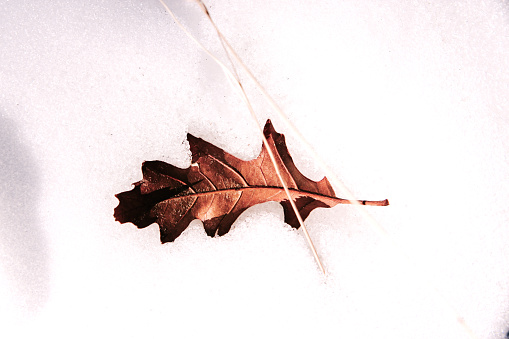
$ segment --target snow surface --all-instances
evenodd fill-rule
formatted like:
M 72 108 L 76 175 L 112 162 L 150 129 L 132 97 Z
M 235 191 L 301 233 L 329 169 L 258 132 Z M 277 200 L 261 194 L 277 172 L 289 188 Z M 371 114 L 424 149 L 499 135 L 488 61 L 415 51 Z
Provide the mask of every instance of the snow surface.
M 261 138 L 241 99 L 231 88 L 219 67 L 187 38 L 156 0 L 28 1 L 0 0 L 0 337 L 147 338 L 262 337 L 371 338 L 470 338 L 455 318 L 461 317 L 478 338 L 503 338 L 509 327 L 509 115 L 509 7 L 505 1 L 319 1 L 208 1 L 210 13 L 239 54 L 325 162 L 360 199 L 389 199 L 392 206 L 367 209 L 388 232 L 392 241 L 378 235 L 351 205 L 315 210 L 305 222 L 329 275 L 323 278 L 302 235 L 284 224 L 282 210 L 277 203 L 262 204 L 245 211 L 226 237 L 208 238 L 197 220 L 173 243 L 160 245 L 157 224 L 142 230 L 113 221 L 114 194 L 130 189 L 130 184 L 141 178 L 141 161 L 158 159 L 186 168 L 190 161 L 186 132 L 199 136 L 246 160 L 256 157 L 261 148 Z M 298 169 L 315 181 L 324 175 L 296 137 L 274 113 L 246 77 L 242 75 L 261 124 L 271 117 L 277 131 L 284 133 Z M 173 0 L 167 3 L 206 46 L 226 60 L 214 31 L 195 3 Z M 398 242 L 411 259 L 410 266 L 393 248 L 391 241 Z M 457 311 L 453 312 L 442 302 L 441 293 Z

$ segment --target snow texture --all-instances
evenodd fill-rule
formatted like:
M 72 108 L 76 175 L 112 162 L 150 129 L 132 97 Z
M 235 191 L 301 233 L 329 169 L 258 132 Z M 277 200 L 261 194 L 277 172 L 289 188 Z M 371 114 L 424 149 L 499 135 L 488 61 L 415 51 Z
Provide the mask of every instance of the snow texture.
M 509 328 L 509 27 L 509 6 L 503 0 L 466 1 L 208 1 L 210 13 L 232 45 L 324 161 L 359 199 L 390 199 L 390 207 L 368 207 L 368 212 L 389 232 L 389 238 L 378 235 L 352 205 L 315 210 L 305 222 L 329 276 L 323 278 L 301 233 L 284 224 L 281 206 L 271 202 L 246 210 L 226 237 L 208 238 L 197 220 L 173 243 L 160 245 L 157 224 L 142 230 L 113 221 L 114 194 L 131 188 L 130 184 L 141 179 L 140 167 L 143 160 L 162 160 L 183 168 L 190 165 L 190 155 L 185 136 L 188 131 L 247 161 L 260 153 L 261 137 L 243 102 L 230 85 L 219 67 L 187 38 L 156 0 L 28 1 L 0 0 L 0 337 L 147 338 L 261 338 L 319 337 L 323 338 L 471 338 L 456 320 L 460 316 L 478 338 L 502 339 Z M 270 117 L 277 131 L 284 134 L 298 168 L 313 180 L 322 179 L 323 171 L 245 76 L 240 74 L 262 125 Z M 188 28 L 211 50 L 227 61 L 213 28 L 194 2 L 175 0 L 167 2 Z M 410 259 L 410 265 L 391 244 L 397 242 Z

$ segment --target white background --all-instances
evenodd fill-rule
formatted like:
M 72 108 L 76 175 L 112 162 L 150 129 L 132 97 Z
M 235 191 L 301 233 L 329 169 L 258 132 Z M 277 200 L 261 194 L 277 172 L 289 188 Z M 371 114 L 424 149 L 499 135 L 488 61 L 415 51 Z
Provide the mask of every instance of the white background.
M 199 136 L 245 160 L 258 156 L 262 142 L 249 113 L 216 64 L 185 36 L 157 1 L 0 1 L 0 333 L 3 338 L 48 336 L 145 338 L 168 337 L 288 337 L 296 335 L 326 338 L 470 338 L 456 320 L 461 316 L 478 338 L 503 338 L 509 327 L 509 117 L 509 7 L 502 1 L 323 1 L 312 5 L 306 1 L 208 1 L 210 13 L 238 53 L 325 162 L 359 199 L 390 199 L 390 207 L 371 207 L 367 210 L 391 235 L 381 238 L 351 205 L 317 210 L 305 221 L 329 275 L 323 278 L 301 233 L 284 224 L 282 210 L 277 203 L 262 204 L 246 211 L 224 238 L 208 238 L 197 220 L 173 243 L 160 245 L 157 224 L 142 230 L 115 222 L 112 215 L 117 202 L 114 194 L 131 189 L 130 184 L 141 179 L 141 161 L 160 159 L 182 168 L 190 165 L 186 132 Z M 259 123 L 271 118 L 277 131 L 286 134 L 289 149 L 300 171 L 316 181 L 325 175 L 299 141 L 270 108 L 246 77 L 241 75 L 255 107 Z M 206 46 L 226 60 L 213 29 L 195 3 L 175 0 L 167 3 Z M 394 250 L 393 240 L 409 255 L 411 265 Z

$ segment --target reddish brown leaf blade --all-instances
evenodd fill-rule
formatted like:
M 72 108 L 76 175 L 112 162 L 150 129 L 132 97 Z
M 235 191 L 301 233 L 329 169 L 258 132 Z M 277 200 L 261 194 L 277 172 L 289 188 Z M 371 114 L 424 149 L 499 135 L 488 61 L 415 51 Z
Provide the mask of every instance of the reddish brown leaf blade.
M 244 161 L 233 156 L 204 140 L 188 134 L 188 139 L 192 155 L 192 165 L 184 170 L 160 161 L 144 162 L 142 166 L 143 179 L 135 184 L 134 189 L 116 195 L 120 204 L 115 208 L 114 217 L 121 223 L 131 222 L 141 229 L 156 221 L 160 227 L 161 242 L 174 241 L 188 226 L 192 220 L 199 219 L 203 222 L 206 233 L 210 236 L 221 235 L 228 233 L 236 219 L 248 208 L 257 204 L 269 201 L 279 201 L 284 208 L 285 222 L 298 229 L 299 223 L 268 155 L 267 149 L 263 145 L 259 157 L 250 161 Z M 264 129 L 264 133 L 283 178 L 289 188 L 290 194 L 303 220 L 307 218 L 311 211 L 320 207 L 332 207 L 340 203 L 350 203 L 348 200 L 337 198 L 331 186 L 326 178 L 316 182 L 307 178 L 298 171 L 287 149 L 284 136 L 276 132 L 268 119 Z M 382 201 L 359 201 L 363 204 L 383 206 L 388 204 L 388 200 Z

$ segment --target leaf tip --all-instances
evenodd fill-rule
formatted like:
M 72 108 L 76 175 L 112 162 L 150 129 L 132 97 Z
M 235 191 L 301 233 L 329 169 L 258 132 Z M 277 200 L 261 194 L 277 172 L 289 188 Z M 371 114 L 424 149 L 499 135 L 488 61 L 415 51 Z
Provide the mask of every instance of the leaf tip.
M 269 135 L 275 132 L 275 130 L 270 119 L 267 119 L 267 120 L 264 127 L 264 133 L 265 135 Z

